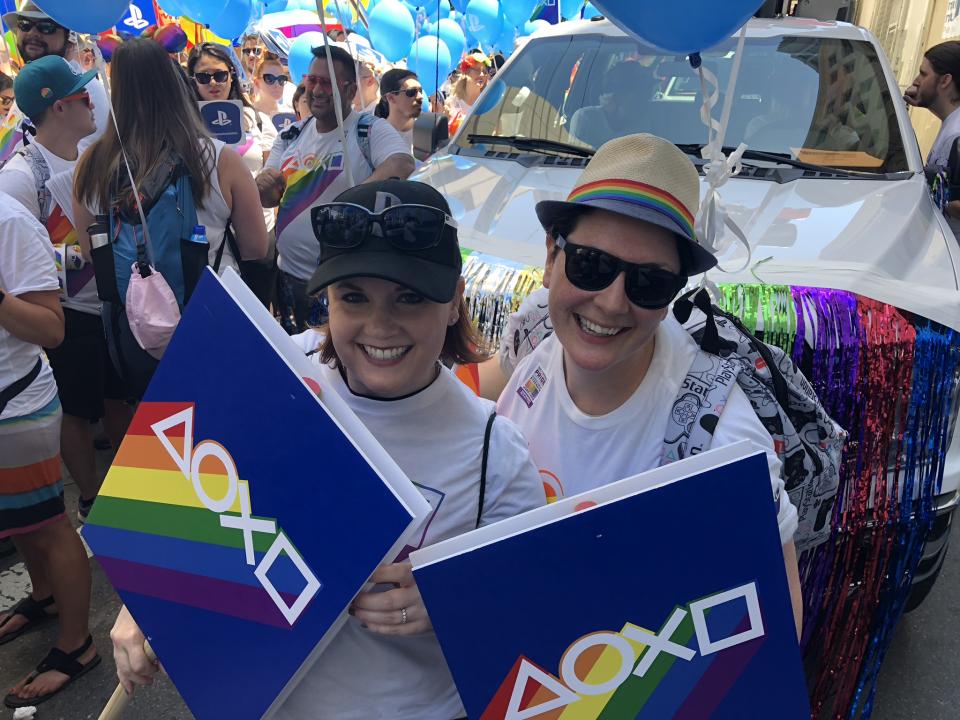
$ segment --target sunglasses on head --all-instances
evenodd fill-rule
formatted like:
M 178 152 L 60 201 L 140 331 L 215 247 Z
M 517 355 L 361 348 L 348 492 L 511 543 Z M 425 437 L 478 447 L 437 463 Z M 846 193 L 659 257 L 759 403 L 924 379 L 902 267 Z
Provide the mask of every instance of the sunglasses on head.
M 321 244 L 331 248 L 344 249 L 358 247 L 375 234 L 375 227 L 379 230 L 378 236 L 385 238 L 394 248 L 405 251 L 419 251 L 436 247 L 441 241 L 445 226 L 456 228 L 456 223 L 449 215 L 435 207 L 413 204 L 392 206 L 376 214 L 362 206 L 349 203 L 331 203 L 311 209 L 311 219 L 315 235 Z
M 230 77 L 229 71 L 225 70 L 218 70 L 211 73 L 209 72 L 195 72 L 192 77 L 199 84 L 204 85 L 209 84 L 212 80 L 219 84 L 225 83 Z
M 410 88 L 403 90 L 398 90 L 389 92 L 388 94 L 403 94 L 407 97 L 412 99 L 423 95 L 423 91 L 422 88 Z
M 555 240 L 557 247 L 565 252 L 564 270 L 569 282 L 579 289 L 593 292 L 602 290 L 610 286 L 622 271 L 625 275 L 625 293 L 630 302 L 639 307 L 650 309 L 661 309 L 667 307 L 688 281 L 686 277 L 655 265 L 630 263 L 610 254 L 595 248 L 575 244 L 556 234 Z
M 17 26 L 20 31 L 24 33 L 29 33 L 35 26 L 42 35 L 51 35 L 60 30 L 62 26 L 51 20 L 31 20 L 24 18 L 19 18 L 17 22 Z
M 278 75 L 270 73 L 263 73 L 262 78 L 265 83 L 269 85 L 282 84 L 286 83 L 289 79 L 288 75 L 282 74 Z
M 261 55 L 262 49 L 259 47 L 249 47 L 247 48 L 243 48 L 241 52 L 244 55 L 253 55 L 258 57 Z

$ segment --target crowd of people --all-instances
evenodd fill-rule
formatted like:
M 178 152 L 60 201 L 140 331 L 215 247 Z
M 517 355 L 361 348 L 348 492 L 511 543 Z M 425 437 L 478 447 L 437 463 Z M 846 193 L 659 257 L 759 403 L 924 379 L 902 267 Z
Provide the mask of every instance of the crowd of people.
M 436 189 L 407 179 L 415 169 L 411 133 L 425 99 L 416 73 L 360 61 L 340 45 L 318 46 L 299 87 L 292 86 L 285 63 L 253 37 L 242 40 L 238 54 L 216 43 L 197 44 L 181 62 L 152 39 L 130 39 L 115 49 L 108 84 L 83 63 L 74 34 L 30 3 L 2 19 L 12 29 L 24 64 L 11 84 L 0 83 L 2 103 L 21 116 L 26 142 L 0 171 L 0 539 L 11 538 L 29 570 L 33 592 L 0 615 L 0 646 L 49 621 L 60 628 L 54 648 L 4 699 L 8 707 L 34 705 L 54 696 L 101 662 L 89 628 L 91 567 L 65 507 L 60 458 L 81 491 L 76 520 L 82 524 L 97 496 L 93 427 L 101 420 L 109 443 L 117 448 L 158 359 L 139 335 L 126 336 L 129 306 L 107 299 L 99 253 L 120 231 L 113 218 L 141 218 L 161 244 L 151 209 L 164 192 L 195 209 L 195 226 L 205 238 L 203 265 L 238 269 L 264 304 L 274 309 L 326 380 L 321 391 L 340 395 L 411 479 L 439 489 L 446 499 L 420 540 L 428 545 L 546 503 L 539 467 L 564 480 L 559 494 L 575 494 L 657 466 L 670 403 L 699 348 L 667 311 L 685 281 L 717 263 L 693 233 L 700 183 L 692 162 L 671 143 L 645 134 L 617 138 L 597 150 L 567 201 L 540 201 L 536 210 L 545 234 L 544 296 L 555 333 L 503 374 L 498 402 L 475 395 L 455 377 L 450 365 L 484 362 L 465 304 L 461 254 L 450 206 Z M 407 560 L 378 567 L 371 580 L 380 587 L 355 597 L 347 624 L 277 712 L 281 718 L 390 718 L 452 720 L 465 714 Z M 749 437 L 767 451 L 773 503 L 799 631 L 801 602 L 793 537 L 798 518 L 785 490 L 772 438 L 735 387 L 715 428 L 718 445 Z M 160 667 L 145 654 L 143 634 L 124 608 L 112 632 L 117 673 L 127 690 L 148 682 Z M 481 53 L 467 53 L 443 100 L 455 126 L 469 112 L 497 64 Z M 227 98 L 241 102 L 244 140 L 232 148 L 210 136 L 196 103 Z M 673 199 L 668 207 L 628 193 L 580 193 L 577 188 L 621 187 L 627 184 Z M 122 281 L 132 286 L 144 267 L 136 254 Z M 183 304 L 190 292 L 185 258 L 182 263 Z M 538 382 L 535 397 L 520 392 L 533 378 Z M 297 119 L 279 127 L 274 120 L 287 112 Z M 178 254 L 189 239 L 175 234 Z

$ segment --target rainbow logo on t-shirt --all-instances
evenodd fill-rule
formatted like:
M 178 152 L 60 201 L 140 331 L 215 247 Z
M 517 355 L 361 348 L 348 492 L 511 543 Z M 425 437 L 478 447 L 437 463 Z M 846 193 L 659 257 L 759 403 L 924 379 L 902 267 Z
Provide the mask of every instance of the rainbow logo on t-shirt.
M 77 245 L 76 232 L 71 222 L 63 212 L 59 205 L 55 205 L 46 222 L 46 228 L 52 244 L 61 246 L 65 248 Z M 68 298 L 74 297 L 95 278 L 93 263 L 86 262 L 82 267 L 75 269 L 67 267 L 65 295 Z
M 342 152 L 337 152 L 316 163 L 308 163 L 286 176 L 286 189 L 279 205 L 276 227 L 276 236 L 279 238 L 284 230 L 292 221 L 311 208 L 343 171 L 344 157 Z

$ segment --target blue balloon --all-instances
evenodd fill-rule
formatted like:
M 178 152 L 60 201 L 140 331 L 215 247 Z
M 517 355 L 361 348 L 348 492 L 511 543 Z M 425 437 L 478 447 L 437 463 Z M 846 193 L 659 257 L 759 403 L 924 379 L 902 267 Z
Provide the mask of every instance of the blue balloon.
M 381 0 L 369 15 L 369 35 L 373 49 L 381 53 L 391 62 L 396 62 L 406 56 L 413 42 L 415 34 L 415 26 L 413 18 L 407 8 L 398 0 Z
M 443 82 L 450 71 L 452 63 L 449 50 L 443 41 L 433 36 L 424 36 L 419 38 L 413 43 L 407 58 L 407 67 L 417 74 L 426 95 L 431 95 L 436 92 L 439 83 Z
M 455 11 L 461 14 L 465 13 L 469 0 L 451 0 L 452 6 Z
M 504 97 L 506 90 L 506 85 L 501 79 L 494 79 L 488 86 L 483 95 L 478 101 L 473 110 L 473 115 L 482 115 L 494 109 Z
M 454 21 L 448 18 L 444 18 L 437 23 L 429 33 L 433 35 L 439 34 L 439 38 L 444 42 L 449 50 L 451 58 L 452 66 L 456 66 L 466 49 L 466 38 L 460 25 Z
M 530 20 L 531 16 L 539 3 L 538 0 L 500 0 L 501 10 L 506 17 L 511 27 L 518 26 Z
M 129 9 L 129 0 L 100 0 L 95 3 L 85 3 L 74 0 L 43 0 L 41 9 L 62 26 L 80 33 L 95 34 L 112 28 Z
M 542 29 L 552 27 L 548 20 L 541 19 L 526 22 L 522 29 L 522 35 L 530 35 Z
M 159 5 L 162 10 L 171 16 L 178 17 L 185 14 L 180 2 L 180 0 L 160 0 Z
M 501 34 L 494 43 L 494 46 L 506 57 L 512 54 L 517 36 L 517 29 L 509 20 L 504 17 Z
M 492 44 L 499 38 L 502 28 L 502 16 L 499 11 L 499 5 L 497 0 L 470 0 L 465 13 L 467 32 L 482 43 Z
M 634 0 L 593 0 L 594 4 L 605 16 L 626 32 L 658 48 L 677 54 L 687 54 L 707 49 L 730 37 L 750 18 L 761 4 L 756 0 L 725 0 L 721 4 L 710 0 L 688 0 L 684 2 L 638 2 Z
M 227 5 L 227 0 L 179 0 L 179 5 L 184 10 L 183 14 L 195 21 L 202 24 L 209 24 L 216 21 Z
M 291 45 L 288 55 L 288 67 L 292 82 L 299 84 L 303 76 L 308 73 L 310 65 L 313 61 L 312 48 L 324 45 L 324 33 L 314 31 L 305 33 L 297 37 Z
M 596 8 L 592 3 L 588 2 L 584 7 L 583 14 L 583 19 L 591 19 L 602 15 L 601 11 Z
M 230 39 L 238 37 L 243 33 L 250 21 L 253 13 L 252 0 L 228 0 L 226 7 L 216 20 L 209 24 L 212 31 L 220 37 Z
M 287 10 L 288 0 L 273 0 L 265 4 L 264 10 L 264 14 L 268 14 Z M 171 0 L 167 0 L 169 3 Z

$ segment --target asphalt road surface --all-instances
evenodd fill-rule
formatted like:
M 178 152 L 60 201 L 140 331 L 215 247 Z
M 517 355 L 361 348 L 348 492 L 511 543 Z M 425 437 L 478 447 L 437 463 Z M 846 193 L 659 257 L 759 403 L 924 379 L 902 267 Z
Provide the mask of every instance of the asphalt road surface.
M 881 674 L 874 720 L 957 720 L 960 716 L 960 635 L 957 629 L 960 618 L 960 537 L 954 537 L 940 579 L 922 606 L 902 620 Z M 96 720 L 116 686 L 109 632 L 120 605 L 119 600 L 96 561 L 92 560 L 93 581 L 91 630 L 103 659 L 101 665 L 71 687 L 38 708 L 36 720 Z M 56 627 L 52 624 L 0 647 L 0 687 L 5 691 L 32 669 L 53 646 Z M 167 678 L 162 675 L 149 687 L 137 691 L 124 716 L 130 720 L 189 720 L 192 716 Z M 6 608 L 21 598 L 29 590 L 29 582 L 22 564 L 15 556 L 0 560 L 0 608 Z M 77 494 L 75 486 L 68 480 L 66 486 L 67 505 L 74 518 Z M 0 720 L 10 720 L 13 711 L 0 706 Z M 102 452 L 99 459 L 103 473 L 109 460 L 109 453 Z M 958 535 L 956 522 L 952 534 Z

